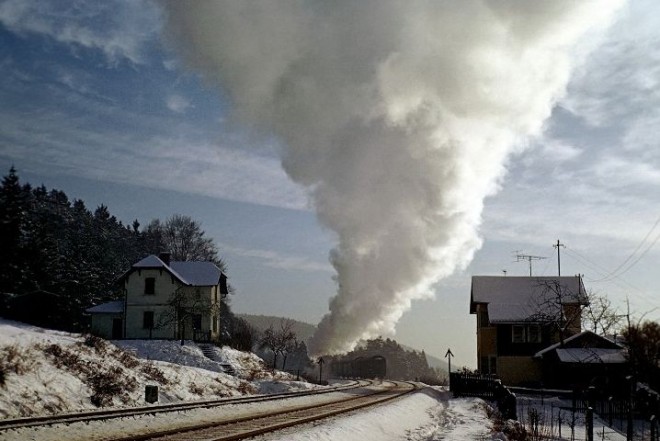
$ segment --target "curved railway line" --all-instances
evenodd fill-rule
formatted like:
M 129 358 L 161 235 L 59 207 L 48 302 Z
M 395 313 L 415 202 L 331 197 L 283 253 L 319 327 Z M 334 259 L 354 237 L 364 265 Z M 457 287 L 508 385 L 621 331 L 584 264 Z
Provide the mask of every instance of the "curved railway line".
M 141 440 L 175 441 L 186 440 L 227 441 L 247 438 L 357 410 L 395 399 L 416 390 L 417 386 L 411 383 L 386 381 L 376 385 L 373 381 L 364 380 L 345 385 L 319 390 L 246 397 L 125 409 L 79 413 L 48 417 L 23 418 L 0 421 L 0 437 L 12 429 L 33 428 L 39 430 L 49 431 L 50 427 L 34 427 L 94 421 L 104 425 L 118 419 L 192 410 L 197 409 L 211 409 L 231 405 L 239 405 L 280 400 L 288 400 L 272 409 L 246 409 L 239 413 L 218 411 L 212 421 L 194 422 L 194 418 L 166 428 L 143 431 L 120 431 L 113 435 L 105 436 L 101 439 L 116 441 Z M 337 392 L 342 395 L 336 398 L 329 395 L 317 402 L 304 399 L 296 401 L 299 397 L 324 395 Z M 65 429 L 69 426 L 56 426 Z
M 204 408 L 218 407 L 232 404 L 253 403 L 313 395 L 318 395 L 349 390 L 366 386 L 371 383 L 367 381 L 355 381 L 351 383 L 323 389 L 292 392 L 286 392 L 266 395 L 246 396 L 199 401 L 127 408 L 78 412 L 47 416 L 24 417 L 0 420 L 0 432 L 10 429 L 90 421 L 108 420 L 115 418 L 120 418 L 169 412 L 176 412 Z

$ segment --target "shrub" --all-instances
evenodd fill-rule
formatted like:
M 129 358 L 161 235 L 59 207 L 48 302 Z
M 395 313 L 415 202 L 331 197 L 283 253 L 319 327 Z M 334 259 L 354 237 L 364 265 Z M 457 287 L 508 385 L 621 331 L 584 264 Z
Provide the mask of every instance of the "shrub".
M 122 350 L 117 350 L 115 353 L 116 358 L 127 368 L 132 369 L 137 367 L 141 363 L 132 354 L 126 351 Z
M 23 375 L 31 371 L 38 362 L 33 355 L 29 353 L 29 351 L 15 344 L 0 348 L 0 386 L 4 386 L 9 373 L 13 373 L 19 375 Z
M 257 389 L 256 388 L 252 383 L 245 381 L 241 381 L 237 389 L 240 393 L 244 395 L 248 394 L 252 394 L 256 393 Z
M 193 382 L 192 381 L 189 385 L 189 392 L 198 395 L 202 396 L 204 392 L 204 388 L 200 386 Z
M 167 385 L 171 383 L 165 376 L 163 372 L 151 363 L 142 365 L 141 371 L 149 380 L 155 381 L 163 385 Z
M 107 342 L 103 339 L 99 337 L 92 334 L 86 334 L 84 337 L 84 345 L 94 349 L 100 354 L 105 354 L 107 350 Z
M 123 371 L 119 367 L 115 367 L 107 371 L 97 371 L 88 378 L 88 384 L 92 390 L 91 402 L 98 407 L 103 407 L 112 405 L 113 397 L 122 394 L 127 389 L 131 391 L 135 390 L 136 386 L 134 379 L 130 379 L 123 375 Z

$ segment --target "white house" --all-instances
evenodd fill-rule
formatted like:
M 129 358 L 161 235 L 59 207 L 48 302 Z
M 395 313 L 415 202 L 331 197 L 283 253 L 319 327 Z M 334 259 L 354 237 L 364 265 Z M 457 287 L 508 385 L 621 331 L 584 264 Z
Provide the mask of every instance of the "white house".
M 107 338 L 127 338 L 192 339 L 204 341 L 218 340 L 220 333 L 220 301 L 227 293 L 226 277 L 213 262 L 186 262 L 170 261 L 170 253 L 162 253 L 158 256 L 151 255 L 134 264 L 119 280 L 123 285 L 124 299 L 99 305 L 86 310 L 91 316 L 92 333 Z

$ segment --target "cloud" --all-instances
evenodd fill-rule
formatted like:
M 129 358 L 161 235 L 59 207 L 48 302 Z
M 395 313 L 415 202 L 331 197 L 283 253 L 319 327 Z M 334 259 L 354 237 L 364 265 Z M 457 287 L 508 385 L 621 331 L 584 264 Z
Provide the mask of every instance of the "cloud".
M 199 128 L 180 122 L 129 113 L 106 106 L 103 115 L 113 123 L 106 127 L 99 127 L 93 117 L 83 114 L 73 114 L 65 110 L 32 111 L 20 114 L 11 109 L 0 109 L 0 136 L 1 154 L 18 164 L 29 162 L 33 168 L 44 174 L 65 173 L 103 181 L 126 183 L 255 204 L 301 210 L 308 210 L 309 206 L 305 192 L 290 181 L 282 170 L 279 159 L 262 152 L 235 149 L 204 138 Z M 138 120 L 150 130 L 148 134 L 128 133 L 116 127 L 126 127 L 131 120 Z M 92 108 L 104 106 L 91 100 L 84 105 Z
M 644 111 L 657 108 L 660 103 L 660 35 L 657 31 L 657 18 L 660 13 L 660 4 L 652 0 L 636 0 L 628 3 L 626 13 L 620 14 L 617 23 L 609 29 L 605 45 L 591 55 L 569 85 L 569 92 L 561 103 L 564 107 L 594 126 L 612 125 L 625 127 L 630 120 L 635 119 Z
M 162 23 L 159 11 L 151 2 L 140 0 L 111 0 L 100 2 L 77 1 L 63 2 L 45 2 L 37 0 L 6 0 L 0 4 L 0 22 L 9 30 L 18 34 L 25 34 L 29 33 L 41 35 L 70 46 L 74 50 L 79 47 L 101 51 L 111 64 L 115 64 L 126 59 L 135 65 L 145 62 L 146 47 L 159 31 Z
M 189 109 L 192 105 L 189 100 L 184 97 L 180 95 L 169 95 L 166 100 L 166 104 L 167 108 L 173 112 L 178 113 L 182 113 Z
M 328 263 L 315 262 L 303 257 L 291 256 L 269 250 L 253 249 L 248 249 L 239 247 L 235 247 L 225 244 L 220 244 L 219 247 L 223 252 L 227 252 L 238 256 L 255 258 L 261 260 L 266 266 L 278 269 L 295 271 L 314 272 L 332 272 L 332 266 Z

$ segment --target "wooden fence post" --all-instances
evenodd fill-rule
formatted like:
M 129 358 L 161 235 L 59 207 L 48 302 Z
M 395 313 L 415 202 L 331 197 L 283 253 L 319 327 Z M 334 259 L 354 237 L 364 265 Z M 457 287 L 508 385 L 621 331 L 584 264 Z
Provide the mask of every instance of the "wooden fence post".
M 594 418 L 593 409 L 592 407 L 588 407 L 586 413 L 586 425 L 587 437 L 587 441 L 594 441 L 594 435 L 593 431 L 594 427 Z

